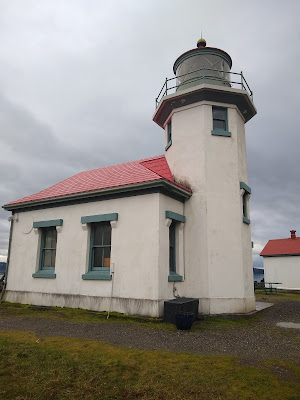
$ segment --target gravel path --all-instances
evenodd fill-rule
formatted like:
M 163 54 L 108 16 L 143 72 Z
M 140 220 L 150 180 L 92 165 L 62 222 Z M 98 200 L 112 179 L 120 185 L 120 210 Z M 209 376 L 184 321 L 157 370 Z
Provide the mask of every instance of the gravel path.
M 178 331 L 174 332 L 123 323 L 75 323 L 64 320 L 53 320 L 45 318 L 25 317 L 10 318 L 0 313 L 0 330 L 17 330 L 32 331 L 39 337 L 66 337 L 83 338 L 108 342 L 113 345 L 136 349 L 153 350 L 165 350 L 185 352 L 194 354 L 211 355 L 221 355 L 240 356 L 247 362 L 254 362 L 264 359 L 274 359 L 300 362 L 300 330 L 275 327 L 277 322 L 289 322 L 300 323 L 300 301 L 295 300 L 276 300 L 275 296 L 270 300 L 275 301 L 274 306 L 263 311 L 258 319 L 253 319 L 249 325 L 223 329 L 219 328 L 206 329 L 200 332 Z

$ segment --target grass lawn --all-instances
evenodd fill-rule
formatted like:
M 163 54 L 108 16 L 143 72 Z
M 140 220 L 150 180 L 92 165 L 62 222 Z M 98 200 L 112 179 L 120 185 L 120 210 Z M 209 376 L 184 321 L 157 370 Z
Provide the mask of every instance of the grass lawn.
M 147 400 L 187 400 L 192 399 L 215 400 L 256 399 L 265 400 L 269 399 L 300 400 L 300 363 L 296 363 L 277 360 L 263 360 L 251 365 L 243 359 L 225 356 L 207 356 L 161 351 L 144 351 L 114 347 L 108 343 L 83 339 L 58 338 L 52 337 L 38 338 L 32 332 L 16 331 L 0 331 L 0 400 L 73 400 L 90 399 L 111 400 L 115 399 L 132 400 L 136 399 Z M 153 329 L 176 330 L 175 326 L 150 318 L 144 318 L 114 314 L 107 320 L 106 313 L 94 313 L 84 310 L 61 308 L 36 308 L 24 305 L 1 303 L 0 308 L 0 318 L 36 317 L 73 322 L 113 323 L 135 324 Z M 203 330 L 209 331 L 233 329 L 248 329 L 261 319 L 261 313 L 253 317 L 236 319 L 210 318 L 193 325 L 192 332 L 199 333 Z M 257 293 L 257 301 L 266 296 L 271 303 L 283 300 L 300 300 L 300 295 L 281 293 L 277 295 L 267 296 L 263 293 Z
M 166 400 L 182 399 L 186 400 L 193 399 L 226 399 L 291 399 L 298 400 L 300 396 L 300 384 L 295 382 L 300 376 L 300 367 L 287 362 L 273 361 L 265 361 L 257 366 L 245 366 L 238 359 L 227 357 L 213 357 L 158 351 L 145 351 L 116 348 L 106 343 L 80 339 L 54 338 L 37 339 L 34 334 L 27 332 L 0 332 L 0 398 L 5 400 L 82 399 L 99 399 L 103 400 L 122 399 L 157 399 Z M 289 379 L 278 379 L 276 373 L 278 369 L 289 372 Z
M 174 324 L 163 323 L 161 319 L 155 318 L 134 316 L 116 313 L 110 313 L 109 319 L 107 319 L 107 312 L 92 312 L 87 310 L 55 307 L 38 307 L 27 305 L 12 303 L 2 303 L 0 306 L 0 318 L 33 317 L 44 318 L 58 320 L 62 320 L 70 322 L 95 323 L 112 323 L 131 324 L 153 329 L 159 329 L 171 331 L 176 331 L 177 329 Z M 191 332 L 195 332 L 212 329 L 226 329 L 246 326 L 253 323 L 260 318 L 260 314 L 249 318 L 231 318 L 213 317 L 205 318 L 205 320 L 197 321 L 192 326 Z

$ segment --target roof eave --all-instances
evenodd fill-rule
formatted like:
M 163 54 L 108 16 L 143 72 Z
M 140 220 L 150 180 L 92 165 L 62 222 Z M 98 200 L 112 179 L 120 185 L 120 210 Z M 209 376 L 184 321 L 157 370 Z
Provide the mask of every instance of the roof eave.
M 54 197 L 46 199 L 36 200 L 19 203 L 2 205 L 4 206 L 1 207 L 8 211 L 12 211 L 28 207 L 33 207 L 43 205 L 63 202 L 68 201 L 77 200 L 96 196 L 100 198 L 102 196 L 118 193 L 134 191 L 140 189 L 145 189 L 162 186 L 168 191 L 172 192 L 177 194 L 185 199 L 189 199 L 193 193 L 171 182 L 164 179 L 159 179 L 154 181 L 138 183 L 139 184 L 126 185 L 113 188 L 110 188 L 68 195 Z
M 260 254 L 260 256 L 265 257 L 277 257 L 292 256 L 300 256 L 300 253 L 287 253 L 283 254 Z

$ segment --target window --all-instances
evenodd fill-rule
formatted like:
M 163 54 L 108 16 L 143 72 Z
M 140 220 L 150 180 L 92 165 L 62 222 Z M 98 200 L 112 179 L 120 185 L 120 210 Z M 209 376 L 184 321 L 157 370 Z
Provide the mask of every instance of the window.
M 55 267 L 56 250 L 57 238 L 57 234 L 56 227 L 50 227 L 46 228 L 42 228 L 41 251 L 40 266 L 40 270 L 49 270 L 53 272 Z
M 247 193 L 245 192 L 243 196 L 243 217 L 246 217 L 247 219 L 247 200 L 246 196 L 247 198 Z
M 243 218 L 243 222 L 247 224 L 250 224 L 249 214 L 248 210 L 250 194 L 251 194 L 251 189 L 248 185 L 243 182 L 240 182 L 240 189 L 244 190 L 243 191 L 242 198 L 242 204 Z
M 176 221 L 173 220 L 169 228 L 169 270 L 171 274 L 174 273 L 176 273 Z
M 166 211 L 167 225 L 169 229 L 169 271 L 168 282 L 183 281 L 183 276 L 179 274 L 179 270 L 181 270 L 183 266 L 183 228 L 185 221 L 185 216 L 176 213 L 171 211 Z
M 215 107 L 213 105 L 212 109 L 213 125 L 212 135 L 221 136 L 225 136 L 230 137 L 232 133 L 228 131 L 227 108 Z
M 81 222 L 89 234 L 88 261 L 87 272 L 82 275 L 82 279 L 89 280 L 93 279 L 106 280 L 112 280 L 111 271 L 111 253 L 112 231 L 112 227 L 115 227 L 116 222 L 118 219 L 118 213 L 112 213 L 110 214 L 104 214 L 81 217 Z
M 40 244 L 39 255 L 38 268 L 37 272 L 32 275 L 35 278 L 56 278 L 55 269 L 56 258 L 57 242 L 57 227 L 62 226 L 64 221 L 60 218 L 59 220 L 39 221 L 35 221 L 33 224 L 33 228 L 37 229 L 40 236 Z
M 172 130 L 171 119 L 167 125 L 167 146 L 166 144 L 165 150 L 167 150 L 172 144 Z
M 99 223 L 92 223 L 91 226 L 90 252 L 90 270 L 95 271 L 100 271 L 109 270 L 110 266 L 111 242 L 111 227 L 110 222 L 103 222 Z

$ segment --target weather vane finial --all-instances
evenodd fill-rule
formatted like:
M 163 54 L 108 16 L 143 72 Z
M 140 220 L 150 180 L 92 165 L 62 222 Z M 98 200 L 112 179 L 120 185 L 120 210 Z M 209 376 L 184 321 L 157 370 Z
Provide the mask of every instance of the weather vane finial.
M 202 38 L 202 28 L 201 31 L 201 38 L 198 40 L 197 45 L 198 48 L 202 47 L 206 47 L 206 43 L 205 39 Z

